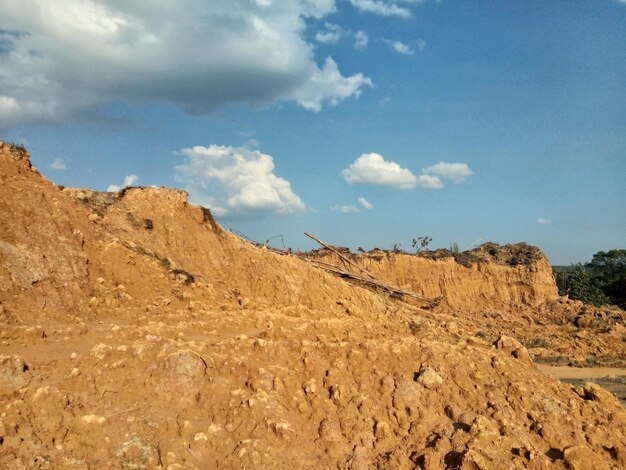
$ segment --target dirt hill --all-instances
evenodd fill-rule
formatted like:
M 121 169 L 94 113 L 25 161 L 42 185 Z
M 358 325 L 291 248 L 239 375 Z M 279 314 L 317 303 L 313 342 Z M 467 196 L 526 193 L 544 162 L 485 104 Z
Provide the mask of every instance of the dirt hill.
M 347 282 L 295 256 L 283 256 L 255 246 L 222 229 L 207 210 L 188 203 L 185 192 L 163 188 L 130 188 L 113 194 L 61 188 L 44 179 L 30 163 L 26 151 L 4 143 L 0 147 L 0 413 L 0 465 L 4 468 L 351 468 L 470 468 L 626 468 L 626 414 L 614 396 L 593 383 L 576 389 L 539 372 L 516 330 L 562 332 L 571 327 L 594 338 L 573 340 L 589 355 L 595 340 L 611 354 L 609 339 L 623 333 L 623 319 L 610 313 L 598 324 L 586 323 L 582 307 L 557 298 L 542 258 L 526 266 L 505 266 L 493 260 L 467 266 L 452 259 L 425 260 L 403 255 L 359 260 L 384 281 L 429 295 L 445 295 L 440 307 L 426 311 L 417 303 Z M 609 324 L 605 341 L 595 333 Z M 547 343 L 545 356 L 559 353 Z

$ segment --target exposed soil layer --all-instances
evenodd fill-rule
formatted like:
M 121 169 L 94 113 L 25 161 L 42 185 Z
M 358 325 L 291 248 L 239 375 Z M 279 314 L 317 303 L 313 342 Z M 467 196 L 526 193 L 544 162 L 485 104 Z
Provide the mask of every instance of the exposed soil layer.
M 602 469 L 626 467 L 626 413 L 613 395 L 594 383 L 569 386 L 539 371 L 523 342 L 539 357 L 576 352 L 587 358 L 595 347 L 603 357 L 624 358 L 624 350 L 608 342 L 624 341 L 622 314 L 588 309 L 555 296 L 541 258 L 532 263 L 484 262 L 464 266 L 454 260 L 421 258 L 418 264 L 402 255 L 379 261 L 362 258 L 370 270 L 386 280 L 425 293 L 442 292 L 447 300 L 430 312 L 413 303 L 351 284 L 293 256 L 282 256 L 257 247 L 221 229 L 206 210 L 189 204 L 185 192 L 163 188 L 132 188 L 113 194 L 57 187 L 38 174 L 23 150 L 0 144 L 0 468 L 171 468 L 333 468 L 342 469 L 537 468 Z
M 406 290 L 433 298 L 442 297 L 442 303 L 437 311 L 453 317 L 458 329 L 493 342 L 501 334 L 512 335 L 528 348 L 532 356 L 539 362 L 581 366 L 626 367 L 626 312 L 617 308 L 598 308 L 559 296 L 550 265 L 543 254 L 524 244 L 501 246 L 486 244 L 474 251 L 493 253 L 494 259 L 483 259 L 464 266 L 450 256 L 433 259 L 428 257 L 380 251 L 361 254 L 343 254 L 377 278 Z M 309 255 L 315 259 L 341 266 L 343 261 L 334 253 L 323 248 Z M 532 249 L 534 262 L 510 266 L 506 260 Z

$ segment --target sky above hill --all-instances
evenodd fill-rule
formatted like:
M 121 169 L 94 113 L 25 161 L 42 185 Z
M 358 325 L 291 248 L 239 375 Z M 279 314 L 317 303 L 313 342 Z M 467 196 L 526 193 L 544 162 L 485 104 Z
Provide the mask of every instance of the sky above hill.
M 3 0 L 0 4 L 0 139 L 26 144 L 39 171 L 57 184 L 111 191 L 129 185 L 174 186 L 188 190 L 191 201 L 209 207 L 224 226 L 253 239 L 305 250 L 316 245 L 302 234 L 308 231 L 335 245 L 390 248 L 397 244 L 410 252 L 412 238 L 430 235 L 432 249 L 457 243 L 461 249 L 488 241 L 507 243 L 523 241 L 540 246 L 555 265 L 587 260 L 598 250 L 626 247 L 626 0 L 528 0 L 524 1 L 430 0 L 155 0 L 136 2 L 117 0 Z

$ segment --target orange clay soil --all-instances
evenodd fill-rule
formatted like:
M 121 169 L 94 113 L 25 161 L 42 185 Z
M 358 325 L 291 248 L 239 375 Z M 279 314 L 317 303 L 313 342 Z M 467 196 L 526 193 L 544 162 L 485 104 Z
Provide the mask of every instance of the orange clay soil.
M 527 347 L 534 361 L 553 364 L 593 367 L 597 366 L 626 368 L 626 312 L 614 307 L 598 308 L 559 296 L 550 265 L 538 248 L 523 244 L 500 246 L 488 243 L 476 249 L 461 253 L 452 253 L 447 250 L 414 254 L 386 252 L 379 250 L 357 255 L 344 252 L 342 254 L 378 278 L 397 287 L 433 298 L 442 296 L 441 305 L 436 311 L 450 316 L 455 328 L 492 342 L 502 334 L 514 336 Z M 337 265 L 342 262 L 337 255 L 325 249 L 307 253 L 305 257 Z
M 539 371 L 524 342 L 534 356 L 584 362 L 590 357 L 624 359 L 624 324 L 619 312 L 590 309 L 558 297 L 545 259 L 527 260 L 520 266 L 506 266 L 496 259 L 468 262 L 386 254 L 380 259 L 357 258 L 383 281 L 429 295 L 444 294 L 444 302 L 433 310 L 346 282 L 294 256 L 282 256 L 256 247 L 220 228 L 207 210 L 189 204 L 185 192 L 170 189 L 132 188 L 113 194 L 58 187 L 39 175 L 24 150 L 2 143 L 0 157 L 0 468 L 136 469 L 237 468 L 429 469 L 452 468 L 477 469 L 532 468 L 606 469 L 626 467 L 626 414 L 615 397 L 598 385 L 569 386 Z

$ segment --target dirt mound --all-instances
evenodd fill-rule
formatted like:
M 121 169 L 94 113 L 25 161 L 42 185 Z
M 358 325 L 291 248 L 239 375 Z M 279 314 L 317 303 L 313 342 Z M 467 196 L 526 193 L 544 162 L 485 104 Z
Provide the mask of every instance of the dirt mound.
M 504 334 L 492 339 L 464 327 L 472 318 L 449 304 L 428 312 L 384 294 L 353 285 L 293 256 L 281 256 L 256 247 L 219 228 L 207 211 L 188 203 L 185 192 L 162 188 L 131 188 L 114 194 L 60 188 L 40 177 L 22 150 L 0 145 L 0 336 L 0 464 L 6 468 L 459 468 L 623 468 L 626 464 L 626 414 L 615 397 L 596 385 L 568 386 L 539 372 L 523 344 Z M 401 256 L 385 261 L 363 260 L 396 267 L 398 284 L 411 284 L 412 274 L 440 276 L 431 289 L 449 292 L 459 269 L 466 269 L 486 283 L 489 276 L 510 276 L 491 284 L 498 303 L 549 301 L 549 287 L 526 290 L 516 285 L 526 276 L 544 279 L 537 263 L 512 267 L 490 262 L 467 268 L 454 261 L 421 259 L 416 269 L 412 260 Z M 486 289 L 467 286 L 466 302 L 488 302 Z

